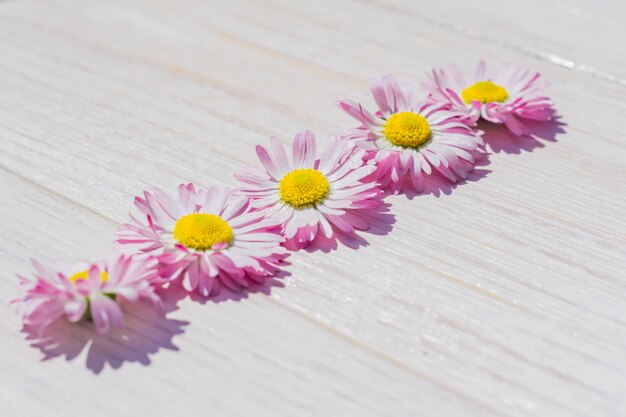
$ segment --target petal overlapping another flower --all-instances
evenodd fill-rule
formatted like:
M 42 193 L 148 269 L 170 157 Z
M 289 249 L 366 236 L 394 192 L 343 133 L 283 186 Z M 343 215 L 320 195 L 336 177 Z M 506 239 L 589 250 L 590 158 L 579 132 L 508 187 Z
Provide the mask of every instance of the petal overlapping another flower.
M 266 212 L 268 217 L 280 223 L 288 243 L 300 248 L 314 241 L 319 234 L 332 239 L 335 233 L 354 233 L 358 230 L 365 230 L 369 228 L 368 224 L 360 218 L 359 211 L 373 209 L 379 206 L 382 192 L 373 179 L 369 178 L 376 168 L 364 163 L 365 150 L 354 148 L 347 140 L 332 138 L 318 156 L 315 136 L 310 130 L 296 135 L 293 140 L 290 160 L 281 141 L 275 137 L 271 139 L 269 149 L 262 146 L 257 146 L 257 154 L 263 169 L 249 168 L 234 176 L 246 185 L 238 191 L 243 195 L 250 197 L 257 208 Z M 281 191 L 281 182 L 298 170 L 313 170 L 318 182 L 322 177 L 327 191 L 320 198 L 305 205 L 296 205 L 284 196 L 284 187 Z
M 475 122 L 460 112 L 455 110 L 447 103 L 436 103 L 424 96 L 418 97 L 410 85 L 401 86 L 393 76 L 386 75 L 379 80 L 375 79 L 370 81 L 370 89 L 378 110 L 373 113 L 367 110 L 360 104 L 347 100 L 340 100 L 337 105 L 362 125 L 346 131 L 342 136 L 368 152 L 367 158 L 369 164 L 376 166 L 377 179 L 383 188 L 396 193 L 408 188 L 417 192 L 422 192 L 426 178 L 436 172 L 454 183 L 464 179 L 484 153 L 481 131 L 475 129 Z M 417 146 L 403 146 L 390 138 L 386 132 L 388 125 L 396 115 L 414 115 L 423 120 L 428 129 L 429 137 L 425 140 L 421 140 Z
M 151 192 L 145 191 L 143 197 L 136 197 L 135 205 L 146 220 L 140 220 L 134 217 L 118 231 L 118 243 L 121 250 L 137 254 L 149 254 L 157 257 L 162 267 L 162 280 L 168 282 L 180 280 L 186 291 L 197 291 L 203 296 L 217 295 L 222 287 L 237 291 L 255 284 L 260 284 L 280 270 L 279 266 L 285 257 L 286 250 L 280 245 L 284 239 L 280 236 L 280 225 L 270 219 L 266 219 L 264 213 L 253 209 L 250 198 L 234 195 L 231 189 L 208 188 L 196 190 L 192 184 L 180 184 L 177 198 L 173 198 L 157 187 Z M 176 225 L 184 216 L 203 214 L 217 217 L 231 229 L 232 241 L 215 242 L 209 249 L 187 246 L 175 237 Z

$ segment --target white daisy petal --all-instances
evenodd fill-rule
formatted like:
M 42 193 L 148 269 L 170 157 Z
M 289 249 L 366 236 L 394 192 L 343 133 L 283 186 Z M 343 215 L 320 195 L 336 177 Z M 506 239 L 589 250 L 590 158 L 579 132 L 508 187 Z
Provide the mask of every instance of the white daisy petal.
M 147 215 L 145 223 L 136 217 L 119 231 L 119 245 L 137 253 L 158 255 L 164 271 L 163 279 L 173 279 L 181 277 L 183 286 L 187 291 L 197 291 L 206 296 L 216 294 L 222 286 L 236 290 L 262 281 L 276 272 L 276 265 L 285 255 L 285 249 L 279 245 L 285 240 L 280 234 L 281 224 L 265 216 L 263 212 L 255 210 L 248 197 L 227 189 L 209 188 L 196 191 L 191 185 L 180 185 L 177 201 L 160 192 L 153 194 L 146 191 L 144 199 L 138 199 L 136 203 L 139 209 Z M 164 225 L 164 214 L 173 211 L 172 204 L 177 204 L 182 208 L 193 209 L 178 218 Z M 92 278 L 92 285 L 97 285 L 95 274 Z M 247 271 L 257 271 L 252 275 Z M 159 215 L 153 216 L 153 211 Z
M 270 192 L 259 185 L 242 188 L 240 192 L 246 194 L 254 200 L 253 206 L 261 209 L 263 215 L 282 225 L 284 235 L 290 245 L 301 247 L 314 240 L 319 233 L 331 238 L 334 232 L 329 219 L 333 216 L 344 216 L 347 208 L 354 210 L 368 209 L 380 203 L 366 201 L 380 198 L 382 193 L 374 183 L 365 183 L 367 177 L 377 169 L 372 161 L 364 165 L 365 150 L 354 146 L 350 140 L 343 138 L 331 138 L 318 160 L 315 137 L 308 131 L 295 136 L 292 146 L 293 169 L 277 178 L 273 175 L 274 169 L 262 160 L 268 180 L 278 182 L 275 192 Z M 378 131 L 382 129 L 376 116 L 363 113 L 343 102 L 360 121 L 366 116 L 368 125 Z M 274 152 L 273 162 L 275 166 L 283 158 Z M 397 100 L 394 105 L 402 107 L 402 98 L 397 96 Z M 396 88 L 395 83 L 389 83 L 390 88 Z M 260 244 L 258 250 L 265 249 Z M 356 138 L 360 135 L 349 134 Z

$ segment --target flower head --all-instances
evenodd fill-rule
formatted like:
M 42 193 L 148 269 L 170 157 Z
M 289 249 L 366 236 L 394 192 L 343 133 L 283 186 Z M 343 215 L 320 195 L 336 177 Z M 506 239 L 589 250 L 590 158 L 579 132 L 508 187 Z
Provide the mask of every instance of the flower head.
M 377 208 L 380 204 L 381 191 L 371 179 L 365 180 L 376 168 L 363 164 L 364 151 L 354 148 L 345 140 L 331 138 L 325 150 L 318 156 L 316 149 L 316 139 L 311 131 L 306 131 L 295 136 L 292 147 L 292 157 L 290 161 L 281 141 L 275 137 L 271 139 L 269 149 L 259 145 L 256 150 L 264 171 L 251 168 L 234 176 L 247 185 L 239 191 L 254 199 L 255 206 L 267 213 L 268 217 L 273 219 L 283 226 L 288 245 L 297 248 L 303 247 L 314 240 L 320 234 L 328 238 L 333 238 L 335 232 L 350 234 L 358 230 L 366 230 L 370 225 L 359 215 L 359 211 Z
M 111 326 L 118 328 L 123 327 L 123 313 L 118 303 L 122 300 L 134 302 L 142 298 L 149 300 L 156 305 L 160 305 L 161 300 L 154 290 L 153 284 L 158 278 L 157 260 L 153 258 L 139 259 L 121 255 L 113 264 L 104 261 L 91 264 L 85 262 L 69 263 L 60 263 L 53 268 L 32 260 L 33 265 L 36 271 L 34 280 L 19 276 L 21 295 L 11 302 L 18 304 L 24 325 L 46 327 L 64 314 L 70 322 L 77 322 L 83 318 L 93 320 L 99 333 L 106 333 Z
M 135 205 L 143 215 L 145 219 L 137 219 L 131 215 L 131 222 L 124 225 L 118 232 L 120 249 L 132 253 L 142 253 L 156 256 L 161 263 L 163 275 L 168 282 L 181 278 L 183 287 L 188 291 L 196 291 L 205 296 L 217 294 L 223 286 L 235 292 L 256 283 L 262 283 L 277 272 L 286 251 L 280 244 L 284 240 L 280 235 L 280 226 L 272 220 L 265 220 L 263 213 L 253 210 L 247 197 L 233 195 L 232 190 L 213 187 L 196 191 L 192 184 L 180 184 L 177 198 L 172 198 L 159 188 L 135 198 Z
M 371 92 L 378 107 L 377 111 L 372 113 L 365 109 L 362 105 L 349 100 L 340 100 L 337 104 L 348 114 L 361 123 L 360 127 L 346 131 L 343 136 L 369 152 L 365 158 L 377 166 L 376 175 L 382 187 L 398 192 L 405 186 L 418 192 L 423 190 L 425 178 L 435 172 L 439 173 L 454 182 L 464 179 L 478 158 L 483 154 L 481 132 L 475 132 L 470 126 L 475 124 L 462 113 L 450 109 L 450 105 L 446 103 L 439 104 L 416 98 L 412 86 L 400 86 L 393 76 L 385 76 L 380 80 L 374 79 L 370 81 Z
M 452 109 L 463 113 L 473 120 L 477 120 L 481 117 L 487 121 L 500 124 L 504 123 L 512 133 L 519 136 L 528 133 L 522 119 L 541 121 L 547 121 L 553 118 L 555 112 L 551 100 L 540 93 L 548 84 L 540 80 L 540 74 L 525 68 L 506 67 L 492 76 L 488 76 L 484 61 L 480 61 L 474 74 L 467 77 L 455 66 L 451 66 L 447 69 L 433 70 L 424 86 L 434 103 L 448 103 Z

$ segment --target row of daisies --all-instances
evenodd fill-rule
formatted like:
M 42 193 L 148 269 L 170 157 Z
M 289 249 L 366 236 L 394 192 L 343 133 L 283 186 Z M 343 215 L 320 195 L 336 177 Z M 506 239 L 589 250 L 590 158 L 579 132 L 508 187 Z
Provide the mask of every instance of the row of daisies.
M 485 152 L 481 132 L 475 126 L 479 119 L 505 125 L 515 135 L 525 135 L 524 120 L 547 121 L 554 117 L 553 104 L 540 92 L 545 86 L 535 71 L 509 67 L 489 77 L 482 61 L 469 81 L 457 67 L 431 71 L 419 92 L 409 85 L 400 85 L 392 75 L 369 83 L 377 109 L 372 112 L 352 100 L 339 100 L 338 106 L 358 122 L 358 126 L 330 140 L 319 150 L 313 133 L 308 131 L 296 135 L 291 145 L 291 158 L 280 140 L 272 137 L 268 147 L 256 146 L 260 167 L 250 167 L 234 176 L 245 185 L 235 190 L 213 188 L 197 189 L 191 184 L 179 186 L 177 196 L 155 187 L 133 201 L 138 211 L 118 232 L 118 248 L 123 253 L 115 262 L 61 263 L 53 267 L 34 261 L 34 279 L 19 277 L 21 295 L 15 300 L 25 326 L 45 326 L 64 316 L 71 322 L 92 321 L 100 334 L 123 326 L 123 303 L 147 299 L 159 307 L 162 295 L 175 285 L 207 297 L 215 295 L 223 288 L 237 292 L 276 275 L 290 251 L 301 249 L 312 243 L 351 235 L 370 228 L 374 211 L 379 210 L 385 195 L 410 190 L 420 193 L 428 176 L 439 175 L 452 182 L 462 181 Z

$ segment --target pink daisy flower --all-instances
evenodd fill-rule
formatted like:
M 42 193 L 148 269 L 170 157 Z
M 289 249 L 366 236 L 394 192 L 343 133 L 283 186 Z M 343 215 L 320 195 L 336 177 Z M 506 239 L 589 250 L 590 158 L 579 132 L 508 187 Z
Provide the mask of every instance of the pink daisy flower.
M 258 144 L 256 151 L 265 171 L 250 168 L 234 176 L 250 186 L 242 188 L 240 192 L 254 199 L 255 206 L 266 212 L 268 216 L 283 226 L 287 245 L 295 249 L 302 248 L 315 240 L 319 233 L 329 239 L 334 237 L 335 231 L 350 235 L 357 230 L 367 230 L 370 226 L 367 220 L 359 215 L 359 211 L 375 209 L 380 205 L 381 191 L 374 182 L 363 180 L 376 169 L 363 164 L 364 151 L 352 147 L 347 141 L 331 138 L 325 150 L 318 156 L 316 149 L 316 140 L 311 130 L 295 135 L 292 146 L 292 159 L 288 158 L 283 144 L 275 137 L 271 138 L 269 150 Z
M 18 304 L 23 325 L 45 327 L 65 315 L 70 322 L 77 322 L 83 318 L 93 320 L 99 333 L 106 333 L 111 326 L 117 328 L 123 327 L 123 314 L 119 304 L 121 300 L 135 302 L 145 298 L 160 307 L 161 302 L 152 285 L 158 277 L 157 259 L 151 258 L 139 259 L 121 255 L 111 266 L 106 262 L 92 263 L 80 262 L 69 264 L 60 262 L 55 269 L 32 260 L 36 272 L 34 280 L 19 276 L 21 295 L 11 302 Z
M 247 197 L 233 195 L 230 189 L 220 189 L 213 187 L 196 191 L 192 184 L 180 184 L 177 198 L 172 198 L 159 188 L 154 188 L 153 192 L 144 192 L 144 197 L 135 197 L 135 205 L 144 216 L 143 220 L 131 216 L 131 222 L 124 225 L 118 232 L 120 249 L 132 253 L 142 253 L 156 256 L 162 265 L 162 274 L 168 282 L 181 278 L 183 288 L 190 292 L 197 290 L 203 296 L 216 295 L 222 287 L 237 291 L 263 282 L 278 271 L 278 266 L 285 257 L 286 250 L 280 245 L 284 240 L 280 234 L 280 227 L 276 221 L 264 219 L 263 213 L 253 210 Z
M 436 104 L 416 98 L 412 86 L 405 85 L 400 86 L 393 76 L 388 75 L 379 80 L 373 78 L 370 82 L 371 92 L 379 110 L 372 114 L 361 105 L 349 100 L 341 100 L 336 103 L 349 115 L 362 124 L 357 128 L 344 132 L 343 137 L 353 141 L 358 146 L 367 150 L 369 163 L 377 165 L 376 176 L 382 187 L 397 193 L 405 187 L 419 192 L 423 190 L 426 177 L 436 172 L 454 182 L 464 179 L 473 168 L 475 162 L 484 152 L 480 131 L 474 131 L 469 125 L 475 125 L 461 113 L 450 109 L 448 103 Z
M 552 120 L 555 112 L 551 100 L 547 97 L 542 95 L 542 90 L 547 86 L 546 82 L 540 80 L 540 73 L 531 71 L 525 68 L 506 67 L 492 76 L 487 75 L 486 65 L 484 61 L 480 61 L 474 74 L 467 79 L 455 65 L 445 69 L 433 70 L 424 86 L 430 94 L 432 101 L 450 104 L 452 109 L 462 112 L 475 121 L 481 117 L 490 122 L 504 124 L 514 134 L 520 136 L 528 133 L 523 120 L 547 121 Z

